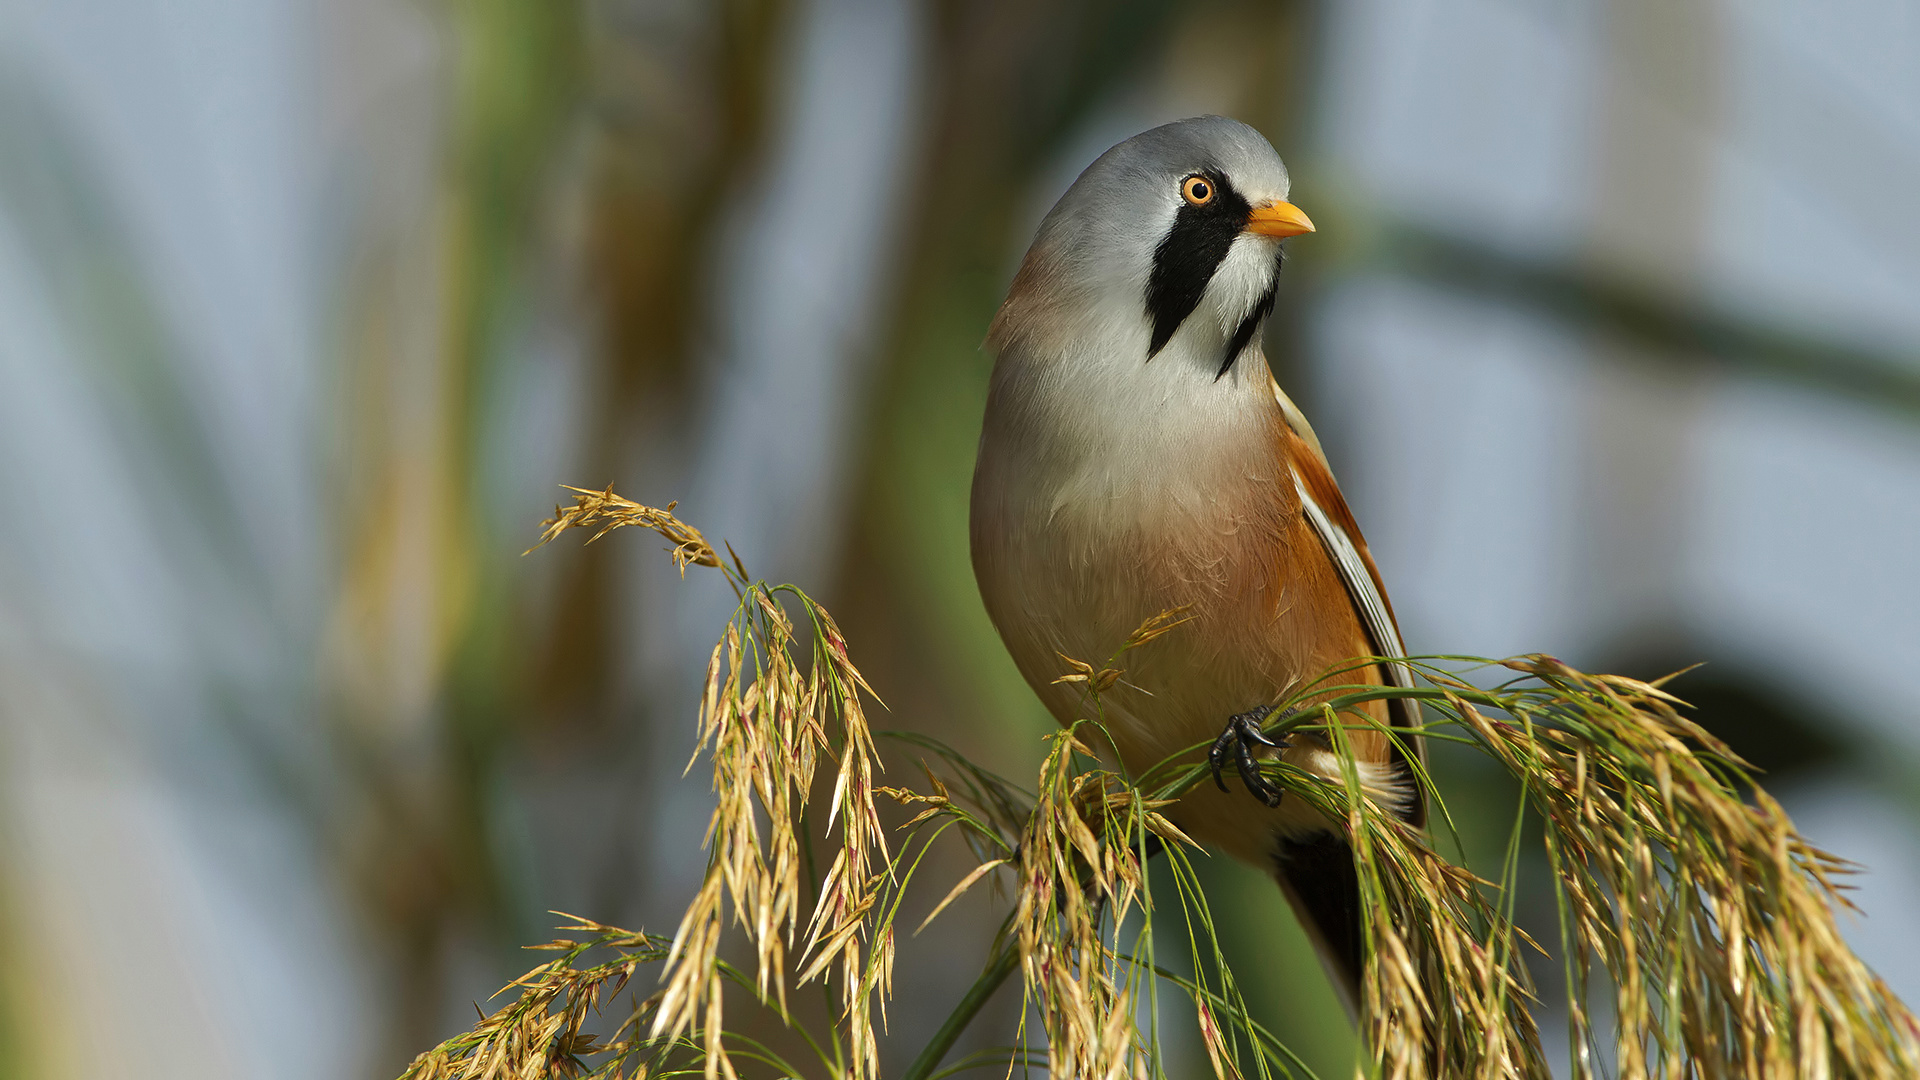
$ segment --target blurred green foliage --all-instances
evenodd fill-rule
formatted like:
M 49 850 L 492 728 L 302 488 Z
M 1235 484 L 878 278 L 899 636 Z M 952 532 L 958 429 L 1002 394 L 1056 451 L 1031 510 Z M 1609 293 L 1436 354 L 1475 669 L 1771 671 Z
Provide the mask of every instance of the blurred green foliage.
M 777 0 L 650 5 L 636 0 L 472 0 L 421 7 L 440 37 L 441 142 L 419 150 L 433 163 L 430 199 L 407 229 L 352 237 L 334 302 L 334 395 L 325 406 L 330 590 L 324 628 L 286 625 L 276 559 L 246 522 L 248 497 L 208 431 L 201 375 L 101 161 L 31 72 L 0 61 L 0 210 L 44 282 L 172 571 L 205 605 L 205 636 L 261 630 L 281 653 L 280 670 L 239 675 L 208 659 L 206 681 L 259 784 L 296 808 L 385 953 L 389 1014 L 382 1068 L 439 1037 L 470 987 L 473 950 L 492 975 L 519 970 L 518 948 L 545 935 L 527 825 L 511 776 L 528 758 L 555 752 L 561 769 L 657 755 L 692 719 L 654 706 L 620 678 L 637 651 L 629 565 L 601 547 L 576 555 L 549 580 L 519 568 L 524 513 L 499 474 L 500 409 L 527 357 L 526 329 L 553 292 L 566 292 L 590 330 L 571 454 L 587 483 L 649 471 L 654 487 L 681 484 L 706 374 L 697 367 L 721 232 L 766 164 L 802 8 Z M 1076 136 L 1106 113 L 1157 92 L 1205 83 L 1208 105 L 1261 126 L 1305 176 L 1321 164 L 1305 118 L 1321 89 L 1323 4 L 1242 0 L 928 0 L 924 88 L 878 359 L 859 395 L 860 436 L 846 544 L 832 582 L 810 583 L 839 615 L 898 726 L 936 733 L 1006 775 L 1030 774 L 1051 724 L 1012 667 L 979 606 L 967 555 L 967 490 L 990 361 L 980 341 L 1026 239 L 1026 218 Z M 1342 202 L 1355 241 L 1300 248 L 1268 349 L 1285 382 L 1301 385 L 1311 309 L 1338 275 L 1380 268 L 1505 301 L 1654 348 L 1676 362 L 1781 378 L 1915 414 L 1912 357 L 1840 345 L 1662 295 L 1594 268 L 1520 259 L 1469 239 L 1386 222 Z M 1326 1076 L 1352 1060 L 1351 1031 L 1269 880 L 1217 861 L 1204 869 L 1227 938 L 1261 959 L 1243 968 L 1254 1006 Z M 1505 836 L 1513 793 L 1443 754 L 1437 768 L 1463 770 L 1455 810 L 1466 836 Z M 927 992 L 934 1016 L 970 980 L 981 942 L 954 937 Z M 0 1021 L 0 1069 L 34 1059 L 32 1015 L 9 1008 Z M 1765 734 L 1774 746 L 1802 746 L 1824 720 L 1787 708 Z M 284 730 L 259 702 L 305 696 L 312 730 Z M 600 857 L 630 863 L 635 851 L 613 843 Z M 1498 863 L 1494 849 L 1464 852 L 1476 866 Z M 632 887 L 634 869 L 621 865 L 603 876 Z

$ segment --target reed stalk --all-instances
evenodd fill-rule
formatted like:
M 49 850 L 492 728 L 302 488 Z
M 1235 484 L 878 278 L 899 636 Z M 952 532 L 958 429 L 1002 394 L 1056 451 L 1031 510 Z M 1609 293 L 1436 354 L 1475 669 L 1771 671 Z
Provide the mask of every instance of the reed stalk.
M 865 1079 L 880 1075 L 875 1018 L 889 996 L 897 916 L 930 847 L 951 831 L 966 841 L 977 863 L 935 906 L 928 924 L 999 874 L 1015 906 L 979 978 L 902 1076 L 930 1080 L 972 1067 L 1044 1066 L 1052 1075 L 1122 1080 L 1183 1074 L 1169 1056 L 1163 1025 L 1185 1013 L 1217 1079 L 1313 1075 L 1247 1008 L 1193 865 L 1197 850 L 1170 816 L 1181 794 L 1209 778 L 1197 746 L 1134 778 L 1109 766 L 1100 694 L 1124 676 L 1127 654 L 1183 627 L 1178 611 L 1152 618 L 1099 664 L 1064 657 L 1061 679 L 1086 691 L 1086 717 L 1054 735 L 1031 790 L 981 769 L 931 738 L 870 730 L 861 696 L 871 694 L 830 614 L 794 586 L 760 583 L 671 512 L 580 488 L 547 525 L 541 543 L 573 528 L 647 527 L 665 539 L 676 565 L 717 569 L 740 597 L 709 663 L 699 729 L 718 798 L 707 836 L 708 873 L 671 939 L 571 917 L 552 958 L 503 989 L 506 1005 L 412 1063 L 405 1080 L 759 1074 Z M 1366 1075 L 1394 1079 L 1550 1075 L 1523 953 L 1549 951 L 1516 926 L 1513 900 L 1524 822 L 1537 823 L 1560 914 L 1554 954 L 1565 975 L 1573 1077 L 1907 1077 L 1920 1074 L 1920 1024 L 1843 941 L 1833 921 L 1848 865 L 1808 843 L 1731 749 L 1683 715 L 1684 704 L 1658 683 L 1580 672 L 1547 655 L 1510 658 L 1411 657 L 1419 687 L 1386 688 L 1357 680 L 1369 657 L 1332 671 L 1280 704 L 1270 736 L 1324 740 L 1338 752 L 1372 700 L 1411 696 L 1427 709 L 1422 735 L 1484 752 L 1517 780 L 1523 797 L 1500 875 L 1485 879 L 1442 857 L 1429 837 L 1374 801 L 1351 767 L 1335 779 L 1268 762 L 1268 778 L 1342 828 L 1358 856 L 1369 952 L 1361 1009 Z M 1016 971 L 1027 1006 L 1014 1045 L 939 1068 L 968 1023 Z M 830 868 L 816 888 L 801 888 L 801 830 L 817 770 L 832 775 Z M 797 1063 L 730 1027 L 725 989 L 797 1030 L 813 1058 Z M 831 988 L 839 1010 L 825 1029 L 807 1030 L 786 1007 L 789 986 L 819 980 Z M 883 742 L 923 766 L 925 788 L 875 786 Z M 917 811 L 890 845 L 875 804 L 882 797 Z M 719 947 L 730 932 L 752 946 L 752 971 L 727 963 Z M 1442 791 L 1421 774 L 1436 830 L 1451 828 Z M 1162 850 L 1172 888 L 1155 893 L 1147 863 Z M 604 1010 L 618 1023 L 604 1041 L 581 1029 Z M 644 968 L 651 990 L 614 1002 Z

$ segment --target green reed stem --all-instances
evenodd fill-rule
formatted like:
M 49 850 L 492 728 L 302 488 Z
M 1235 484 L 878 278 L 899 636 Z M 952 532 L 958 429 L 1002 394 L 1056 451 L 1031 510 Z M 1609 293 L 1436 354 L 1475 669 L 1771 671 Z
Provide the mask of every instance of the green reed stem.
M 981 1010 L 987 1001 L 1019 965 L 1019 943 L 1013 934 L 1005 934 L 999 950 L 938 1031 L 899 1080 L 927 1080 L 971 1021 Z

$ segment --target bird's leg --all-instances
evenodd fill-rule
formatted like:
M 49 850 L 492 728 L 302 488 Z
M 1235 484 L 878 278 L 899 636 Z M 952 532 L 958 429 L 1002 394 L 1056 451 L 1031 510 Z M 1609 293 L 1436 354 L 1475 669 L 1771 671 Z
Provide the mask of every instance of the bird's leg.
M 1260 725 L 1273 711 L 1272 706 L 1260 706 L 1250 711 L 1232 716 L 1209 752 L 1208 759 L 1216 784 L 1222 791 L 1229 791 L 1221 775 L 1230 753 L 1248 791 L 1269 807 L 1278 807 L 1282 793 L 1261 775 L 1252 751 L 1255 745 L 1283 749 L 1286 742 L 1269 739 Z

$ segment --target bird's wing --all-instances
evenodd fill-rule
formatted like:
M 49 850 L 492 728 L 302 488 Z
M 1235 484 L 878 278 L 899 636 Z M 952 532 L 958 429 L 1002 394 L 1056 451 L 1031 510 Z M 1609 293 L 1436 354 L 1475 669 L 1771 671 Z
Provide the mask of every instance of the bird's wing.
M 1269 379 L 1272 391 L 1291 430 L 1304 441 L 1321 467 L 1331 473 L 1331 469 L 1317 436 L 1303 413 L 1270 374 Z
M 1304 416 L 1275 382 L 1273 389 L 1291 432 L 1289 461 L 1306 517 L 1325 546 L 1346 587 L 1377 656 L 1402 657 L 1408 655 L 1372 556 L 1335 480 L 1318 441 Z M 1395 699 L 1388 704 L 1392 725 L 1412 729 L 1421 725 L 1419 704 L 1411 699 Z M 1387 681 L 1393 686 L 1413 688 L 1412 670 L 1403 661 L 1383 664 Z M 1407 777 L 1414 794 L 1408 815 L 1415 825 L 1424 825 L 1425 803 L 1416 778 Z M 1410 738 L 1415 753 L 1424 765 L 1424 744 Z

